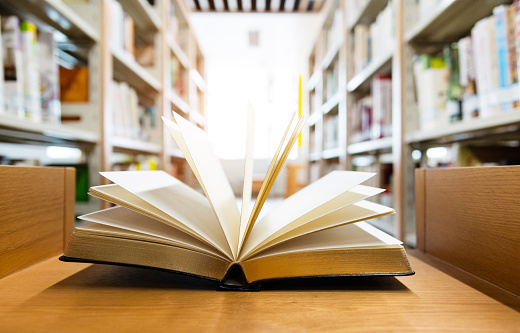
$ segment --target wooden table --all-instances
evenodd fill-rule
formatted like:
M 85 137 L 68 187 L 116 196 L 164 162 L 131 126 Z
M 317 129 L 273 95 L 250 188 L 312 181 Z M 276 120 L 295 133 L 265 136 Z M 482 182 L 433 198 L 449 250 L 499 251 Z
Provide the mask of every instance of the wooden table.
M 410 261 L 417 275 L 408 277 L 347 278 L 295 281 L 264 285 L 262 292 L 217 292 L 215 284 L 208 281 L 155 271 L 141 270 L 133 268 L 59 262 L 57 256 L 0 280 L 0 332 L 59 332 L 94 331 L 98 332 L 133 331 L 147 332 L 216 331 L 246 332 L 255 331 L 372 331 L 376 332 L 405 331 L 475 331 L 520 332 L 520 313 L 436 269 L 411 255 Z

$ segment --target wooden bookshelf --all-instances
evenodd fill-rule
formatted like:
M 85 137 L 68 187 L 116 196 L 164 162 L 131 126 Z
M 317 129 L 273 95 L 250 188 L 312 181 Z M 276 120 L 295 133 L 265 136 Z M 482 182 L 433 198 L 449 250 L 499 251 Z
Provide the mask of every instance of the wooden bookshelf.
M 345 66 L 345 39 L 335 33 L 345 30 L 345 21 L 343 15 L 343 1 L 330 1 L 325 4 L 321 14 L 322 26 L 319 36 L 310 53 L 309 60 L 309 77 L 305 86 L 307 95 L 312 106 L 308 107 L 309 118 L 306 131 L 309 142 L 309 148 L 308 152 L 309 160 L 313 165 L 308 170 L 309 181 L 313 181 L 331 171 L 337 169 L 344 169 L 346 164 L 346 142 L 343 138 L 346 132 L 346 101 L 343 91 L 346 85 Z M 334 133 L 328 133 L 327 128 Z
M 125 14 L 133 19 L 136 44 L 153 47 L 153 65 L 141 65 L 137 57 L 111 44 L 111 27 L 112 0 L 96 0 L 85 3 L 80 3 L 56 0 L 29 1 L 8 0 L 0 2 L 0 15 L 15 15 L 35 23 L 39 30 L 55 30 L 61 32 L 67 39 L 66 45 L 62 43 L 57 47 L 75 47 L 78 51 L 67 51 L 73 56 L 79 56 L 88 67 L 89 87 L 89 100 L 82 103 L 62 103 L 62 110 L 74 115 L 67 123 L 56 125 L 32 122 L 0 113 L 0 142 L 78 147 L 86 154 L 89 165 L 90 185 L 98 185 L 104 181 L 97 172 L 111 170 L 113 163 L 119 163 L 114 158 L 122 153 L 128 155 L 130 161 L 141 155 L 159 158 L 159 169 L 171 170 L 171 159 L 175 159 L 176 163 L 184 163 L 180 151 L 171 146 L 170 135 L 162 124 L 161 115 L 171 115 L 172 108 L 201 128 L 206 127 L 205 101 L 199 93 L 195 111 L 189 87 L 190 80 L 200 93 L 206 91 L 206 78 L 203 66 L 205 56 L 193 36 L 183 44 L 178 44 L 171 35 L 168 24 L 168 10 L 170 5 L 176 6 L 176 15 L 182 15 L 185 33 L 194 35 L 188 16 L 189 10 L 182 0 L 158 0 L 153 6 L 146 0 L 117 0 Z M 149 117 L 154 117 L 155 127 L 151 127 L 147 135 L 120 136 L 114 132 L 113 114 L 120 105 L 120 101 L 115 101 L 111 89 L 112 81 L 127 84 L 136 91 L 139 106 L 157 110 Z M 186 71 L 186 96 L 177 96 L 171 88 L 164 74 L 170 70 L 168 62 L 173 53 Z M 82 214 L 99 208 L 99 201 L 82 208 Z M 196 52 L 194 60 L 189 58 L 190 52 Z

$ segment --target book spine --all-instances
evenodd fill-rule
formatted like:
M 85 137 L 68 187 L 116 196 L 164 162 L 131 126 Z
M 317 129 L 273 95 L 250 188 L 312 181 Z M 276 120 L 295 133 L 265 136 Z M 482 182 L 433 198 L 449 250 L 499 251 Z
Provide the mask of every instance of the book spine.
M 498 65 L 499 79 L 499 87 L 507 87 L 510 83 L 511 79 L 510 78 L 509 64 L 508 53 L 507 36 L 506 13 L 507 7 L 503 5 L 494 8 L 493 13 L 495 19 L 495 23 L 496 45 Z
M 5 109 L 8 113 L 12 114 L 22 119 L 26 116 L 24 115 L 23 96 L 23 65 L 19 25 L 19 19 L 15 16 L 8 16 L 1 20 L 2 28 L 3 60 Z
M 41 122 L 42 118 L 41 113 L 40 82 L 39 77 L 37 47 L 37 33 L 35 25 L 28 21 L 21 21 L 20 26 L 21 45 L 22 49 L 23 61 L 25 65 L 24 76 L 24 103 L 25 117 L 36 122 Z
M 518 82 L 517 59 L 517 49 L 515 33 L 515 4 L 508 7 L 506 12 L 507 30 L 508 61 L 510 77 L 510 81 L 509 84 L 513 84 Z
M 57 124 L 60 123 L 61 115 L 60 92 L 59 85 L 58 64 L 58 60 L 56 56 L 57 51 L 53 33 L 49 32 L 40 32 L 38 42 L 39 62 L 41 89 L 42 122 Z

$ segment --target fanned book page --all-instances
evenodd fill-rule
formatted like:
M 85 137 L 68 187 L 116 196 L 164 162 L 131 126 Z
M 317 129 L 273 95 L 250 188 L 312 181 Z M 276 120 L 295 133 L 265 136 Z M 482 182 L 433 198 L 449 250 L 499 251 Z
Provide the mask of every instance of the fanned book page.
M 267 171 L 252 211 L 248 210 L 251 200 L 254 135 L 254 110 L 248 104 L 247 131 L 241 212 L 236 204 L 235 198 L 218 159 L 212 151 L 206 133 L 174 112 L 172 120 L 163 118 L 165 124 L 185 156 L 204 192 L 200 193 L 163 171 L 101 172 L 115 184 L 92 187 L 88 193 L 118 206 L 85 215 L 80 218 L 91 223 L 76 228 L 61 260 L 66 261 L 126 265 L 166 270 L 220 281 L 220 288 L 224 290 L 258 290 L 263 280 L 314 276 L 361 275 L 413 275 L 402 243 L 362 221 L 395 213 L 393 209 L 367 200 L 384 190 L 361 184 L 374 173 L 343 171 L 332 172 L 288 198 L 258 221 L 259 213 L 299 134 L 305 123 L 306 117 L 298 119 L 293 115 Z

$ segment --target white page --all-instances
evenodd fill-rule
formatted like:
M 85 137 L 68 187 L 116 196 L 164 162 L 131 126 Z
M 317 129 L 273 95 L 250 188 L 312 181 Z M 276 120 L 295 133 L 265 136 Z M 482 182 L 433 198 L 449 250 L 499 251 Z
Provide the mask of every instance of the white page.
M 117 205 L 126 206 L 126 208 L 131 209 L 139 213 L 148 215 L 149 216 L 160 221 L 200 239 L 206 239 L 175 219 L 139 197 L 116 184 L 109 184 L 107 185 L 92 186 L 89 191 L 89 195 L 111 202 Z
M 174 122 L 162 116 L 163 121 L 165 125 L 171 134 L 175 141 L 179 147 L 190 167 L 194 173 L 199 183 L 204 188 L 199 174 L 197 170 L 192 157 L 189 151 L 185 141 L 181 133 L 178 125 L 174 116 Z M 176 113 L 172 111 L 175 116 Z
M 252 194 L 253 171 L 254 163 L 254 155 L 255 123 L 255 114 L 250 102 L 248 102 L 247 124 L 246 131 L 246 146 L 244 168 L 244 176 L 242 200 L 239 240 L 238 248 L 240 250 L 245 240 L 246 233 L 249 217 L 249 210 Z
M 334 171 L 325 176 L 284 200 L 279 206 L 270 212 L 254 226 L 242 250 L 242 255 L 251 251 L 269 237 L 292 222 L 316 209 L 318 209 L 328 202 L 346 192 L 375 175 L 374 173 L 343 171 Z M 328 211 L 323 211 L 321 215 L 328 213 Z
M 260 192 L 257 197 L 254 207 L 248 222 L 248 226 L 246 232 L 246 238 L 248 238 L 259 215 L 261 209 L 271 189 L 295 142 L 308 117 L 305 116 L 299 119 L 294 128 L 291 136 L 285 141 L 290 128 L 292 127 L 292 123 L 295 115 L 292 116 L 291 122 L 287 128 L 269 168 L 261 188 Z M 281 154 L 280 153 L 283 147 L 283 150 Z
M 243 256 L 248 258 L 267 249 L 295 238 L 308 234 L 317 232 L 321 230 L 338 227 L 338 226 L 366 220 L 395 213 L 394 209 L 368 201 L 363 200 L 350 205 L 340 208 L 306 223 L 298 226 L 276 237 L 269 238 L 269 241 L 264 242 L 248 253 Z
M 356 223 L 325 230 L 299 237 L 276 246 L 258 254 L 252 258 L 253 260 L 259 258 L 274 255 L 293 252 L 310 251 L 332 249 L 342 249 L 368 247 L 380 247 L 400 245 L 402 242 L 369 225 L 367 222 L 358 222 Z
M 123 171 L 121 172 L 100 172 L 103 176 L 144 200 L 188 227 L 217 245 L 225 253 L 232 257 L 229 247 L 220 225 L 213 211 L 206 198 L 196 191 L 165 172 L 161 171 Z
M 79 219 L 100 224 L 111 226 L 168 240 L 181 247 L 192 249 L 200 252 L 209 253 L 221 257 L 223 255 L 213 248 L 186 234 L 163 223 L 123 207 L 117 206 L 81 216 L 80 215 Z
M 221 225 L 230 247 L 234 258 L 236 258 L 238 249 L 240 225 L 240 214 L 236 205 L 234 194 L 221 165 L 219 161 L 212 150 L 208 139 L 206 133 L 180 116 L 174 113 L 175 119 L 191 156 L 196 170 L 200 176 L 201 185 Z
M 354 209 L 352 214 L 345 208 L 370 197 L 385 191 L 382 189 L 361 185 L 357 185 L 350 190 L 343 193 L 311 211 L 290 222 L 274 232 L 258 244 L 253 248 L 248 248 L 249 252 L 248 256 L 262 248 L 267 244 L 271 243 L 276 239 L 282 240 L 292 238 L 294 230 L 304 226 L 308 229 L 314 226 L 321 226 L 322 217 L 330 215 L 334 212 L 341 211 L 333 215 L 335 217 L 331 220 L 330 218 L 325 221 L 332 223 L 338 219 L 342 221 L 354 220 L 361 213 L 368 218 L 368 216 L 379 215 L 383 212 L 387 213 L 395 211 L 391 208 L 379 205 L 375 206 L 380 210 L 367 210 L 363 209 L 359 212 Z M 261 227 L 263 222 L 259 222 L 259 230 Z M 246 256 L 245 251 L 242 256 Z M 264 229 L 267 233 L 267 228 Z M 358 215 L 354 214 L 358 212 Z

